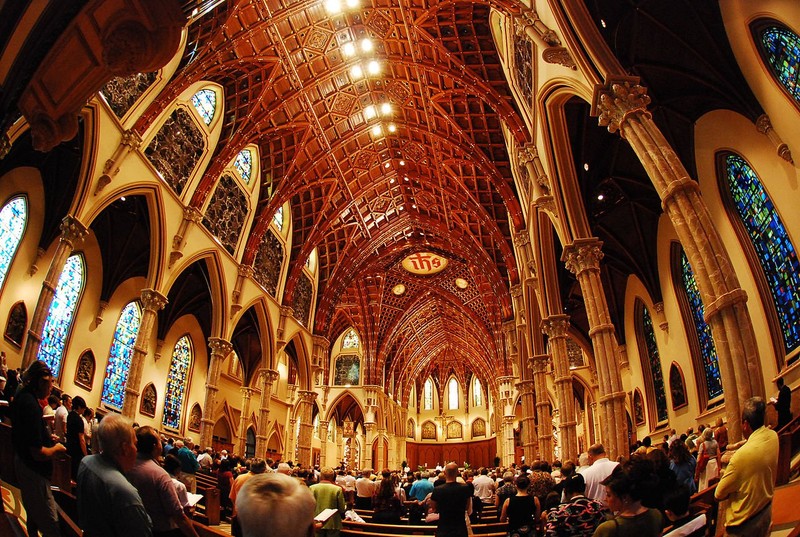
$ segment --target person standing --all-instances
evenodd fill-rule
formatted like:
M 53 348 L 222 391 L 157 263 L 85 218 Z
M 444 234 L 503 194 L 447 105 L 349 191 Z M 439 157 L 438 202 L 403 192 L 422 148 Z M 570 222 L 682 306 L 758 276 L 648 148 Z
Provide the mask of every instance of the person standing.
M 716 479 L 719 475 L 719 468 L 718 459 L 719 451 L 718 444 L 713 437 L 713 430 L 707 427 L 703 432 L 702 441 L 698 441 L 698 453 L 696 475 L 698 483 L 698 490 L 705 490 L 709 485 L 709 481 Z
M 778 453 L 778 437 L 775 431 L 765 426 L 765 403 L 761 397 L 753 397 L 744 402 L 742 413 L 742 430 L 747 442 L 734 453 L 719 482 L 715 491 L 715 499 L 731 501 L 726 513 L 725 532 L 726 536 L 760 537 L 769 535 L 771 520 L 771 508 L 774 491 L 774 477 L 777 471 Z
M 586 496 L 606 504 L 606 487 L 602 486 L 602 481 L 606 479 L 613 471 L 617 467 L 619 463 L 609 460 L 607 456 L 603 445 L 598 443 L 591 446 L 588 450 L 589 460 L 590 466 L 582 472 L 586 485 Z
M 778 422 L 776 430 L 780 430 L 792 420 L 791 405 L 791 389 L 785 385 L 783 377 L 779 377 L 776 382 L 779 392 L 775 403 L 775 407 L 778 414 Z
M 190 438 L 186 438 L 185 442 L 180 440 L 175 441 L 174 446 L 174 453 L 181 462 L 181 470 L 180 479 L 186 486 L 188 491 L 194 494 L 196 493 L 196 473 L 200 466 L 192 449 L 193 443 Z
M 488 468 L 482 466 L 479 471 L 479 475 L 473 479 L 472 483 L 475 489 L 475 495 L 479 497 L 483 503 L 492 503 L 494 493 L 496 486 L 494 480 L 488 476 Z
M 362 475 L 356 480 L 355 487 L 356 491 L 355 508 L 357 509 L 372 510 L 372 499 L 375 489 L 374 482 L 370 479 L 371 475 L 371 469 L 366 469 L 362 471 Z
M 29 535 L 36 535 L 40 531 L 44 537 L 57 537 L 61 535 L 59 530 L 56 504 L 50 488 L 50 478 L 52 474 L 52 460 L 60 453 L 66 452 L 66 447 L 60 443 L 54 443 L 43 419 L 43 412 L 38 400 L 48 398 L 53 384 L 53 377 L 49 368 L 44 362 L 37 360 L 30 365 L 23 376 L 24 386 L 11 403 L 10 414 L 12 421 L 12 443 L 15 454 L 15 468 L 22 498 L 27 514 L 27 527 Z
M 508 535 L 513 535 L 519 537 L 531 537 L 535 535 L 535 530 L 534 521 L 538 520 L 541 509 L 538 498 L 534 495 L 528 495 L 528 489 L 530 485 L 530 481 L 527 475 L 523 474 L 516 478 L 515 484 L 517 490 L 515 495 L 507 498 L 502 506 L 500 522 L 508 522 Z
M 68 415 L 72 408 L 72 397 L 65 393 L 61 394 L 61 404 L 56 408 L 55 412 L 54 433 L 57 437 L 58 441 L 62 443 L 66 442 L 66 428 Z
M 320 478 L 320 482 L 309 487 L 314 497 L 316 504 L 314 515 L 317 515 L 326 509 L 335 509 L 339 512 L 333 514 L 315 534 L 319 537 L 339 537 L 342 527 L 342 516 L 345 513 L 346 507 L 342 488 L 334 483 L 335 478 L 335 474 L 332 468 L 325 468 L 321 471 Z
M 137 490 L 125 477 L 125 473 L 130 472 L 136 463 L 137 451 L 137 441 L 131 421 L 118 414 L 108 414 L 102 420 L 96 434 L 99 438 L 100 454 L 87 456 L 82 460 L 77 477 L 77 499 L 79 520 L 84 537 L 148 537 L 152 535 L 152 524 Z
M 85 431 L 85 423 L 82 414 L 86 408 L 85 400 L 80 396 L 76 396 L 72 402 L 71 409 L 67 417 L 66 436 L 66 442 L 67 452 L 71 458 L 71 475 L 73 479 L 77 476 L 77 472 L 82 458 L 88 455 L 88 449 Z
M 611 517 L 611 512 L 600 502 L 587 498 L 584 494 L 586 488 L 584 479 L 582 474 L 576 474 L 564 480 L 564 491 L 567 501 L 548 513 L 545 529 L 547 537 L 569 536 L 574 537 L 590 537 L 599 525 Z
M 466 484 L 457 482 L 458 474 L 458 466 L 452 462 L 447 464 L 444 471 L 445 483 L 434 489 L 431 496 L 431 506 L 433 511 L 439 513 L 440 517 L 435 535 L 439 537 L 466 537 L 468 533 L 466 522 L 466 513 L 471 506 L 472 496 L 472 488 Z
M 728 433 L 727 428 L 724 423 L 721 417 L 717 419 L 716 424 L 714 430 L 714 437 L 717 441 L 720 452 L 724 452 L 727 448 L 728 442 Z

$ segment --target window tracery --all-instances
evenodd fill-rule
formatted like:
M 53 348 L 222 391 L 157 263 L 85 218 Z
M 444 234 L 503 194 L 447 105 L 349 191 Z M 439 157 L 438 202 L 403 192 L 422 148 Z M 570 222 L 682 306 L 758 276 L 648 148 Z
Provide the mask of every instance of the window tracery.
M 478 407 L 483 406 L 483 396 L 481 382 L 476 376 L 473 381 L 473 406 Z
M 249 185 L 252 172 L 252 153 L 250 149 L 243 149 L 237 156 L 234 162 L 234 166 L 244 182 Z
M 216 103 L 217 97 L 216 92 L 210 89 L 202 89 L 196 93 L 192 98 L 192 104 L 207 126 L 211 124 L 214 118 L 216 110 Z
M 278 283 L 284 258 L 284 249 L 282 241 L 271 231 L 267 231 L 264 235 L 258 249 L 254 265 L 254 278 L 261 285 L 274 297 L 276 296 Z
M 800 103 L 800 37 L 784 26 L 774 23 L 758 24 L 761 28 L 757 32 L 762 56 L 774 77 L 794 100 L 796 103 Z
M 0 212 L 0 236 L 4 238 L 0 244 L 0 290 L 2 290 L 4 281 L 24 233 L 28 217 L 27 202 L 25 196 L 16 196 L 5 204 Z
M 229 175 L 225 174 L 220 179 L 216 187 L 203 219 L 203 223 L 209 231 L 217 237 L 222 245 L 231 255 L 235 254 L 240 235 L 244 231 L 248 210 L 248 202 L 247 197 L 235 179 Z
M 173 350 L 167 382 L 164 407 L 163 425 L 176 429 L 180 428 L 180 422 L 182 410 L 193 353 L 191 340 L 188 335 L 184 335 L 177 341 Z M 195 404 L 190 417 L 190 428 L 192 428 L 195 421 L 195 410 L 199 411 L 199 406 Z M 199 418 L 195 427 L 199 430 Z
M 360 381 L 360 358 L 356 355 L 339 355 L 336 359 L 334 377 L 334 385 L 340 386 L 349 385 L 358 385 Z
M 459 386 L 457 381 L 455 378 L 451 378 L 448 384 L 448 409 L 459 409 Z
M 58 281 L 52 302 L 42 332 L 42 338 L 36 360 L 43 360 L 56 376 L 60 378 L 60 369 L 63 353 L 71 327 L 75 310 L 83 289 L 84 275 L 84 262 L 81 254 L 74 254 L 67 259 L 64 269 Z
M 145 154 L 161 176 L 177 194 L 181 195 L 187 182 L 203 153 L 205 146 L 204 136 L 185 108 L 179 106 L 172 113 L 145 150 Z
M 425 382 L 423 390 L 423 410 L 433 410 L 433 382 L 429 377 Z
M 116 326 L 111 347 L 102 390 L 101 400 L 104 404 L 122 410 L 125 396 L 125 391 L 136 339 L 141 321 L 141 309 L 138 302 L 134 301 L 127 304 L 122 311 Z
M 313 291 L 313 285 L 309 277 L 303 273 L 298 280 L 295 291 L 294 308 L 296 317 L 303 326 L 308 327 L 310 320 L 311 307 Z
M 157 71 L 145 73 L 136 73 L 132 75 L 124 77 L 116 77 L 109 81 L 100 91 L 117 118 L 122 119 L 133 106 L 136 102 L 155 81 L 157 77 Z
M 351 349 L 359 347 L 360 343 L 358 335 L 355 330 L 351 328 L 345 334 L 343 338 L 342 345 L 342 349 Z

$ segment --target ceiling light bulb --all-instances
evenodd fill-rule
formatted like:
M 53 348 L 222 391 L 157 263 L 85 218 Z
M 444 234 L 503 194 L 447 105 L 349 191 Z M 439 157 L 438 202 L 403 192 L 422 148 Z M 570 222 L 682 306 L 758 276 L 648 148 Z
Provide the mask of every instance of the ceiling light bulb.
M 359 0 L 346 0 L 346 4 L 348 8 L 354 8 L 359 6 Z
M 366 38 L 361 41 L 361 48 L 363 52 L 369 52 L 373 50 L 373 44 L 371 40 L 367 38 Z
M 325 5 L 326 11 L 330 14 L 335 14 L 341 12 L 341 4 L 340 0 L 326 0 Z
M 360 65 L 356 65 L 351 68 L 350 72 L 352 77 L 355 78 L 361 78 L 363 75 L 363 71 Z
M 380 125 L 376 125 L 372 127 L 371 131 L 373 135 L 379 135 L 382 133 L 382 129 Z
M 384 167 L 388 169 L 390 166 L 390 162 L 386 162 L 384 165 Z
M 380 64 L 375 60 L 373 60 L 368 63 L 367 69 L 369 74 L 374 75 L 380 73 Z
M 390 179 L 390 184 L 394 184 L 395 183 L 395 179 L 393 178 Z
M 370 105 L 366 107 L 365 106 L 364 112 L 365 118 L 368 120 L 374 118 L 377 114 L 376 109 L 374 105 Z
M 400 166 L 405 166 L 405 164 L 406 164 L 404 160 L 400 160 L 399 162 Z
M 404 176 L 404 181 L 408 182 L 409 180 L 410 179 L 406 176 Z
M 348 42 L 343 45 L 342 50 L 344 55 L 350 57 L 348 56 L 353 56 L 355 53 L 355 46 L 352 42 Z
M 583 167 L 585 171 L 588 171 L 589 169 L 589 165 L 588 163 L 584 163 Z
M 598 194 L 597 197 L 598 200 L 601 201 L 604 199 L 604 195 L 602 194 Z
M 383 103 L 381 106 L 381 112 L 383 115 L 387 115 L 391 113 L 392 111 L 391 104 L 387 103 Z
M 412 208 L 415 209 L 417 209 L 417 205 L 416 204 L 412 204 Z
M 397 129 L 395 125 L 393 124 L 389 124 L 388 128 L 389 132 L 394 133 Z

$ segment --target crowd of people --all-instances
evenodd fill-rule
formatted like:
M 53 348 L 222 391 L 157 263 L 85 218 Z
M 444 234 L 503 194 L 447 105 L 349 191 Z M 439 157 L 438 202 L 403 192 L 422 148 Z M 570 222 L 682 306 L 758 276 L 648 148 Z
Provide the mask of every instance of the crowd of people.
M 647 537 L 665 534 L 674 537 L 689 535 L 705 527 L 704 515 L 690 512 L 690 495 L 717 482 L 716 499 L 729 501 L 724 522 L 726 535 L 767 536 L 769 531 L 774 477 L 777 465 L 778 442 L 776 433 L 765 425 L 765 401 L 756 397 L 743 402 L 742 425 L 745 441 L 729 445 L 727 429 L 722 421 L 677 435 L 674 429 L 657 445 L 648 437 L 632 446 L 631 455 L 612 462 L 601 444 L 594 444 L 575 461 L 536 461 L 530 465 L 472 469 L 450 463 L 434 470 L 402 468 L 374 474 L 372 470 L 352 471 L 343 464 L 338 468 L 305 467 L 285 462 L 244 457 L 194 445 L 191 439 L 169 439 L 150 426 L 139 427 L 116 413 L 95 421 L 82 397 L 52 396 L 53 374 L 43 362 L 35 361 L 25 372 L 23 385 L 16 392 L 9 409 L 17 473 L 30 535 L 59 536 L 58 518 L 49 480 L 54 459 L 63 452 L 71 455 L 77 490 L 78 523 L 86 536 L 197 536 L 191 517 L 199 472 L 215 477 L 222 501 L 222 515 L 230 518 L 232 534 L 253 537 L 339 536 L 344 518 L 359 520 L 358 510 L 371 510 L 372 522 L 380 524 L 436 524 L 436 536 L 465 536 L 485 507 L 494 506 L 510 537 L 615 536 Z

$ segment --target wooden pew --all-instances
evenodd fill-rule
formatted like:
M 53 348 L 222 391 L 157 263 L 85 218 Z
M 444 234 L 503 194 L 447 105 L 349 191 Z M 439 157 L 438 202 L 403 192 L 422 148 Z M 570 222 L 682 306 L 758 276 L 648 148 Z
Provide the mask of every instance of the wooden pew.
M 707 527 L 708 531 L 707 535 L 714 536 L 716 533 L 718 514 L 718 503 L 714 496 L 718 481 L 717 479 L 707 488 L 692 495 L 690 499 L 690 510 L 695 511 L 705 510 L 707 518 Z
M 778 465 L 776 475 L 776 485 L 782 485 L 789 482 L 793 471 L 797 471 L 798 465 L 793 468 L 791 463 L 794 455 L 800 450 L 800 414 L 778 431 L 779 441 L 779 450 Z
M 196 532 L 198 533 L 199 537 L 230 537 L 230 534 L 225 532 L 205 525 L 197 521 L 193 521 L 192 523 Z
M 435 524 L 423 525 L 412 525 L 404 524 L 396 525 L 371 523 L 367 522 L 363 523 L 344 520 L 343 523 L 343 528 L 356 533 L 360 535 L 366 533 L 378 533 L 400 535 L 431 535 L 435 534 L 437 527 Z M 488 535 L 499 532 L 505 535 L 507 524 L 496 522 L 488 524 L 473 524 L 472 528 L 474 535 Z
M 194 515 L 199 521 L 211 526 L 215 526 L 220 524 L 221 512 L 221 507 L 220 490 L 216 487 L 217 479 L 214 475 L 200 471 L 195 474 L 197 485 L 197 493 L 202 495 L 203 499 L 199 501 Z

